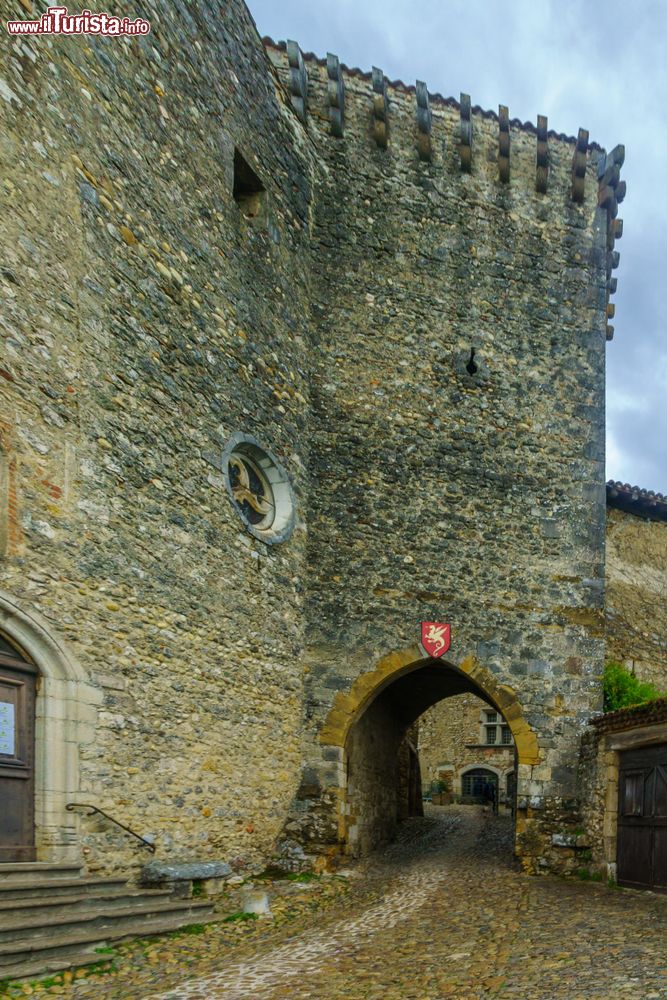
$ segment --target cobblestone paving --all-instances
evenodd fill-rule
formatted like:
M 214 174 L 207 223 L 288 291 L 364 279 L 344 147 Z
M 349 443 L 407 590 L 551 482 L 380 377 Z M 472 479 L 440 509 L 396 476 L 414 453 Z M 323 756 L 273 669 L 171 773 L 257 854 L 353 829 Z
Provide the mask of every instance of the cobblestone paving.
M 124 969 L 121 987 L 116 976 L 73 984 L 63 992 L 73 1000 L 114 996 L 126 1000 L 360 1000 L 475 1000 L 497 996 L 501 1000 L 624 1000 L 667 1000 L 667 897 L 612 889 L 595 884 L 525 876 L 514 869 L 509 848 L 510 827 L 506 819 L 485 816 L 478 810 L 450 809 L 404 825 L 399 843 L 358 867 L 359 877 L 349 878 L 350 890 L 316 915 L 312 911 L 297 924 L 269 928 L 262 938 L 217 950 L 213 938 L 187 970 L 161 965 L 137 973 Z

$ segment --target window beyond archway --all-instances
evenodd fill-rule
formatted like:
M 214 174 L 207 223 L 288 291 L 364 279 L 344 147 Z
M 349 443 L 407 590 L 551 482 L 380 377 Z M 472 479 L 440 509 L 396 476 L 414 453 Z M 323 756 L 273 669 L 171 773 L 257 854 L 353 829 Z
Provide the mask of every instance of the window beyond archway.
M 510 728 L 500 713 L 495 710 L 483 709 L 481 715 L 481 742 L 488 746 L 510 746 L 513 742 Z

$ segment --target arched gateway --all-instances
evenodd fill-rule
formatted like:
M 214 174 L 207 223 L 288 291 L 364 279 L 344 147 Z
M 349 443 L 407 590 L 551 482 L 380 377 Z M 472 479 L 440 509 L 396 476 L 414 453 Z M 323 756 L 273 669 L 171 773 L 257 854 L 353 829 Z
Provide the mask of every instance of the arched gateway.
M 536 735 L 524 718 L 521 706 L 513 690 L 502 684 L 473 656 L 466 657 L 458 665 L 439 659 L 424 657 L 420 647 L 415 646 L 384 656 L 373 670 L 358 676 L 348 692 L 339 692 L 321 730 L 319 739 L 328 758 L 337 757 L 339 782 L 334 799 L 337 805 L 338 839 L 342 850 L 349 853 L 364 853 L 392 837 L 400 811 L 397 757 L 402 740 L 412 724 L 431 706 L 444 698 L 467 692 L 476 694 L 502 713 L 511 729 L 516 748 L 519 782 L 528 779 L 532 767 L 541 761 Z

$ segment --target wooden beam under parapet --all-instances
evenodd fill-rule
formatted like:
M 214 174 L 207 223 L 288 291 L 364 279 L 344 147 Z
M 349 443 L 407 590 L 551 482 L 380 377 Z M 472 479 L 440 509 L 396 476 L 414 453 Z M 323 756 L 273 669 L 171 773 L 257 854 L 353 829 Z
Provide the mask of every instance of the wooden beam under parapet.
M 612 176 L 615 172 L 619 172 L 624 162 L 625 156 L 625 148 L 623 144 L 617 144 L 608 154 L 599 161 L 598 168 L 598 182 L 603 185 L 609 184 Z
M 619 251 L 609 251 L 607 254 L 607 262 L 606 266 L 607 278 L 611 278 L 612 271 L 618 268 L 620 260 L 620 255 Z
M 586 167 L 586 155 L 588 148 L 589 131 L 580 128 L 578 132 L 573 158 L 572 169 L 572 185 L 571 192 L 573 200 L 578 203 L 582 203 L 584 199 Z
M 344 81 L 338 56 L 327 52 L 327 90 L 328 110 L 331 132 L 335 137 L 342 138 L 344 134 L 345 104 L 345 92 Z
M 600 187 L 598 195 L 598 206 L 607 210 L 611 218 L 615 218 L 618 213 L 618 203 L 616 193 L 616 189 L 609 184 L 604 187 Z
M 292 105 L 301 121 L 305 124 L 307 120 L 307 103 L 308 81 L 307 72 L 301 51 L 298 43 L 292 40 L 287 40 L 287 52 L 290 71 L 290 92 Z
M 617 291 L 617 279 L 612 276 L 612 270 L 618 267 L 620 256 L 613 248 L 616 240 L 623 235 L 623 221 L 617 218 L 619 203 L 623 201 L 626 194 L 626 182 L 620 180 L 620 169 L 625 159 L 625 147 L 619 144 L 611 152 L 600 159 L 598 163 L 598 206 L 606 211 L 608 223 L 607 229 L 606 294 L 606 318 L 608 322 L 615 314 L 615 305 L 610 302 L 610 296 Z M 607 322 L 606 327 L 606 340 L 612 340 L 614 335 L 614 326 Z
M 373 66 L 372 71 L 374 136 L 377 146 L 386 149 L 388 144 L 388 106 L 385 77 L 381 69 Z
M 499 178 L 502 183 L 509 183 L 510 177 L 510 142 L 509 111 L 507 106 L 499 105 L 499 145 L 498 160 Z
M 425 82 L 417 80 L 416 85 L 417 117 L 418 132 L 417 135 L 417 145 L 419 156 L 422 161 L 431 161 L 432 157 L 432 143 L 431 139 L 432 127 L 432 116 L 430 108 L 428 91 Z
M 470 173 L 472 168 L 472 153 L 473 131 L 471 113 L 471 99 L 469 94 L 460 93 L 460 155 L 461 169 L 463 172 Z
M 536 189 L 539 193 L 546 194 L 548 185 L 549 160 L 548 147 L 548 119 L 546 116 L 538 115 L 537 122 L 537 140 L 536 163 Z

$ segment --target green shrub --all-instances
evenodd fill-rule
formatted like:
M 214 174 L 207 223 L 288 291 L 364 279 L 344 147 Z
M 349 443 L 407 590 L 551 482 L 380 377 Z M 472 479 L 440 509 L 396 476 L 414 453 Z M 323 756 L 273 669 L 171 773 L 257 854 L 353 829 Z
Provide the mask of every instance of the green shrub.
M 604 703 L 604 711 L 613 711 L 621 708 L 643 704 L 647 702 L 662 696 L 661 692 L 650 683 L 640 681 L 618 662 L 613 660 L 606 663 L 603 681 Z
M 244 922 L 253 921 L 258 919 L 258 914 L 254 913 L 249 913 L 238 911 L 223 918 L 222 922 L 226 923 L 235 922 Z

